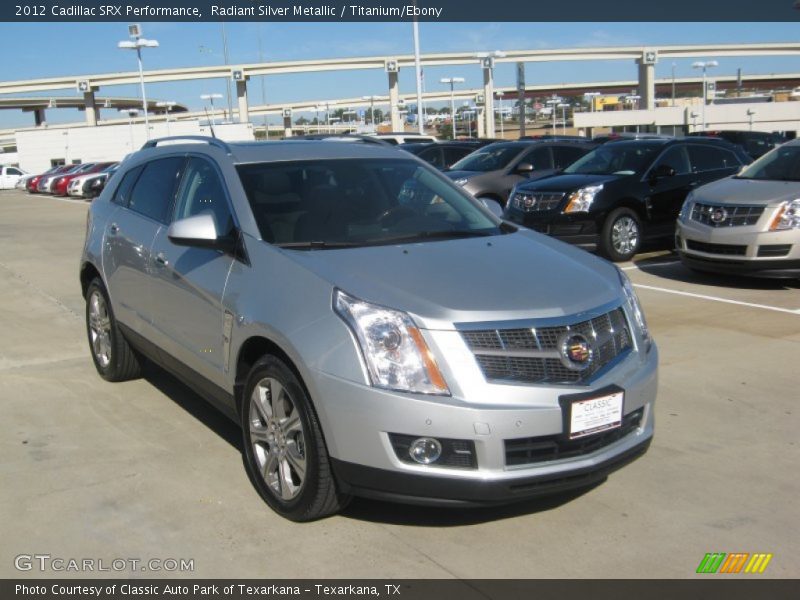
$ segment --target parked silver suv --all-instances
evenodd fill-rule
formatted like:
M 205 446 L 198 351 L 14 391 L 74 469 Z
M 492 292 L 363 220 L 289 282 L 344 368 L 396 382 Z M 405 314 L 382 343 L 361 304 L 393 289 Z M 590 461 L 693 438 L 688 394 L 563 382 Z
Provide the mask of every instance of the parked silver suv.
M 309 520 L 336 512 L 354 495 L 410 502 L 461 505 L 504 503 L 591 484 L 645 451 L 652 436 L 658 355 L 631 283 L 614 265 L 542 235 L 504 223 L 422 160 L 378 142 L 295 141 L 233 144 L 202 138 L 151 142 L 122 164 L 90 211 L 80 271 L 92 358 L 101 376 L 113 382 L 137 377 L 143 356 L 172 372 L 242 426 L 245 464 L 255 488 L 272 509 L 291 520 Z

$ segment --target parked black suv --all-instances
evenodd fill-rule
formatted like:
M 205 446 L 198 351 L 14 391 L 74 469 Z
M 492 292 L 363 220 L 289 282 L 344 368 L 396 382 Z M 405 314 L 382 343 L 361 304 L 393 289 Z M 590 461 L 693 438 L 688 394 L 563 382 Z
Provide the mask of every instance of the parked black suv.
M 701 136 L 721 138 L 733 144 L 741 147 L 743 151 L 747 154 L 754 160 L 762 156 L 775 147 L 783 143 L 787 140 L 779 134 L 755 131 L 721 130 L 711 130 L 707 131 L 689 133 L 690 136 Z
M 449 168 L 455 163 L 476 150 L 493 142 L 493 140 L 476 140 L 472 141 L 458 141 L 423 143 L 409 143 L 400 145 L 399 148 L 415 155 L 438 169 L 443 170 Z
M 736 173 L 750 159 L 740 148 L 720 139 L 706 138 L 680 138 L 621 141 L 602 145 L 578 160 L 558 174 L 535 181 L 519 183 L 513 190 L 504 216 L 511 221 L 581 246 L 595 247 L 608 258 L 615 261 L 629 260 L 639 249 L 643 239 L 672 238 L 676 219 L 687 194 L 698 186 Z

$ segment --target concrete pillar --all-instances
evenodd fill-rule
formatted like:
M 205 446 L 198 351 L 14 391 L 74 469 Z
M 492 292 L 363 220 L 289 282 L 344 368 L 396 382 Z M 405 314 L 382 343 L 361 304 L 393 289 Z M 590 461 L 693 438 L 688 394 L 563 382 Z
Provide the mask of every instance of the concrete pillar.
M 34 112 L 35 124 L 38 127 L 46 127 L 46 117 L 44 108 L 38 108 L 33 111 Z
M 97 125 L 99 108 L 96 106 L 94 89 L 92 89 L 83 93 L 85 108 L 85 115 L 87 126 L 93 126 Z
M 653 110 L 655 107 L 655 66 L 654 62 L 646 61 L 642 59 L 637 60 L 639 76 L 638 94 L 640 97 L 639 108 L 645 110 Z
M 488 110 L 486 108 L 476 107 L 476 137 L 480 138 L 487 137 L 494 137 L 494 134 L 488 134 L 487 131 L 489 124 Z
M 389 93 L 391 122 L 391 127 L 392 131 L 399 132 L 404 131 L 403 121 L 400 116 L 398 103 L 399 99 L 399 95 L 398 72 L 388 72 Z
M 238 102 L 239 123 L 245 123 L 249 122 L 249 108 L 247 94 L 247 79 L 236 81 L 236 90 Z
M 479 137 L 484 137 L 495 138 L 494 92 L 493 77 L 493 68 L 483 68 L 484 96 L 485 133 L 485 136 L 479 133 Z M 477 129 L 481 132 L 481 126 Z
M 292 117 L 290 113 L 288 114 L 284 112 L 283 122 L 284 130 L 284 137 L 288 138 L 292 137 L 293 133 L 292 128 Z

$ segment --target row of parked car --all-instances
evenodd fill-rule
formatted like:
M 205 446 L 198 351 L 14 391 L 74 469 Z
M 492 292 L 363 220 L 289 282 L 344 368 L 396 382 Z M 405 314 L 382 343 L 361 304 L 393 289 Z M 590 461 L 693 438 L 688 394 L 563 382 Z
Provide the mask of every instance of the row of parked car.
M 107 161 L 64 165 L 57 165 L 40 174 L 21 176 L 15 184 L 16 189 L 25 189 L 30 193 L 50 194 L 58 196 L 65 196 L 80 197 L 90 199 L 99 195 L 108 179 L 119 167 L 119 163 Z
M 795 142 L 781 145 L 782 139 L 767 133 L 752 141 L 746 132 L 715 132 L 711 135 L 680 138 L 648 134 L 594 138 L 544 136 L 505 142 L 477 141 L 401 145 L 429 162 L 506 220 L 595 251 L 614 261 L 628 261 L 647 244 L 673 244 L 686 265 L 696 270 L 778 277 L 796 277 L 800 271 L 800 247 L 796 244 L 800 189 L 800 157 L 793 159 L 800 148 Z M 464 158 L 449 162 L 459 152 Z M 755 180 L 775 183 L 752 185 Z M 763 157 L 750 167 L 754 157 Z

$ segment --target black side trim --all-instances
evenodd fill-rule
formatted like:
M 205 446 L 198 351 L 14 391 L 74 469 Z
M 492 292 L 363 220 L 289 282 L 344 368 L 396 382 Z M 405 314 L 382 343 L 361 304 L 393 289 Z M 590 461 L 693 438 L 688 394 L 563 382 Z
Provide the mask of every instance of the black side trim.
M 652 438 L 648 438 L 633 448 L 598 465 L 555 475 L 528 477 L 511 481 L 479 481 L 435 475 L 419 475 L 368 467 L 331 458 L 334 473 L 343 492 L 368 498 L 419 505 L 472 506 L 506 504 L 589 486 L 603 480 L 612 472 L 626 465 L 645 453 L 649 446 Z
M 239 426 L 239 420 L 234 396 L 199 374 L 156 346 L 138 333 L 121 323 L 118 324 L 125 338 L 136 350 L 144 355 L 154 363 L 168 372 L 205 399 L 221 412 Z

